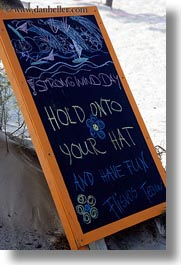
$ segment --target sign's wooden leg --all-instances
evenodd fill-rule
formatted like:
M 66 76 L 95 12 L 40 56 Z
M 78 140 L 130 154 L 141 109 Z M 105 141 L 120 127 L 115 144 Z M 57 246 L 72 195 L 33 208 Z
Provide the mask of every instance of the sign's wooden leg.
M 90 245 L 89 243 L 89 249 L 92 250 L 108 250 L 106 243 L 104 239 L 99 239 L 101 240 L 98 240 L 94 242 L 93 241 Z
M 99 239 L 101 240 L 98 240 L 89 244 L 90 245 L 86 245 L 79 248 L 78 250 L 108 250 L 106 243 L 104 239 Z

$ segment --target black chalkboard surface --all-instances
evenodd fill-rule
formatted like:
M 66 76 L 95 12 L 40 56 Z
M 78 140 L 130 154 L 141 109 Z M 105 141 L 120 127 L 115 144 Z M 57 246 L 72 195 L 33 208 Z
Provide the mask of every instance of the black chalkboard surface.
M 132 108 L 103 36 L 94 15 L 83 15 L 81 16 L 70 16 L 46 18 L 6 19 L 4 23 L 15 52 L 17 56 L 44 127 L 63 177 L 83 233 L 86 233 L 121 219 L 159 204 L 166 201 L 166 190 L 159 172 L 143 135 L 138 121 Z

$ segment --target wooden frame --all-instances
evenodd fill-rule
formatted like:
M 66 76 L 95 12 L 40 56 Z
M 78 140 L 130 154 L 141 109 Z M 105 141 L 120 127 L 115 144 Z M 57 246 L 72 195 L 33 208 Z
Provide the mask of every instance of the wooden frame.
M 150 208 L 132 215 L 84 234 L 77 219 L 77 217 L 65 184 L 59 167 L 57 163 L 52 149 L 38 112 L 34 102 L 18 60 L 14 51 L 7 32 L 3 22 L 4 19 L 33 18 L 47 18 L 52 16 L 52 13 L 35 13 L 33 14 L 26 12 L 17 13 L 13 12 L 7 13 L 4 11 L 0 11 L 0 57 L 1 57 L 18 102 L 20 108 L 23 114 L 29 131 L 38 156 L 48 184 L 54 201 L 63 225 L 67 238 L 72 249 L 82 249 L 86 248 L 85 246 L 92 242 L 112 234 L 123 229 L 131 226 L 158 215 L 162 213 L 166 206 L 165 202 Z M 85 7 L 88 11 L 85 15 L 94 15 L 99 26 L 113 61 L 116 69 L 132 108 L 140 125 L 143 135 L 149 147 L 150 151 L 164 183 L 166 186 L 166 179 L 165 172 L 157 156 L 156 152 L 140 114 L 120 65 L 105 29 L 100 16 L 96 7 Z M 68 16 L 76 15 L 71 13 L 53 13 L 53 17 Z M 83 15 L 80 11 L 76 16 Z

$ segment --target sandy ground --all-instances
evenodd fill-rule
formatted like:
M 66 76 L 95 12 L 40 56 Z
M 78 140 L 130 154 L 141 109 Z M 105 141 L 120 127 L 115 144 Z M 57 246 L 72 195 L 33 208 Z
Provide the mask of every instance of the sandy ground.
M 160 145 L 166 149 L 166 82 L 165 78 L 166 50 L 165 45 L 166 31 L 165 2 L 161 0 L 131 0 L 127 1 L 123 0 L 118 1 L 114 0 L 112 9 L 105 6 L 99 1 L 91 1 L 91 3 L 98 5 L 100 13 L 113 45 L 128 82 L 153 141 L 154 145 Z M 0 249 L 68 249 L 68 245 L 64 236 L 62 236 L 63 232 L 57 213 L 44 177 L 35 154 L 28 149 L 21 148 L 16 144 L 9 140 L 9 151 L 7 153 L 4 134 L 0 134 L 0 206 Z M 105 239 L 109 249 L 166 249 L 166 244 L 164 219 L 159 218 L 144 223 L 118 233 Z M 51 7 L 58 5 L 67 6 L 83 5 L 90 4 L 89 0 L 72 1 L 51 1 Z M 32 7 L 40 6 L 40 1 L 30 0 Z M 50 4 L 48 0 L 41 1 L 41 6 L 46 7 Z M 163 162 L 164 168 L 167 162 L 164 158 Z
M 36 155 L 34 151 L 23 148 L 9 140 L 8 143 L 9 153 L 7 150 L 4 134 L 0 134 L 0 182 L 1 180 L 0 190 L 0 249 L 25 249 L 40 248 L 44 249 L 51 248 L 55 241 L 55 237 L 60 236 L 63 232 L 56 210 L 45 179 L 38 162 Z

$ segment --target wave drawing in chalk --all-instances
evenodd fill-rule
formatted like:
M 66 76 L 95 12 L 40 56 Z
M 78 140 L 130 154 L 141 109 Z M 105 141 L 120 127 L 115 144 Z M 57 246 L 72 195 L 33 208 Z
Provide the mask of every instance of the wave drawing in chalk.
M 35 87 L 29 84 L 35 84 L 35 80 L 43 80 L 47 78 L 57 78 L 61 74 L 65 74 L 73 76 L 78 74 L 81 72 L 91 72 L 113 64 L 111 59 L 108 54 L 103 38 L 99 29 L 94 20 L 87 17 L 75 16 L 74 17 L 54 18 L 30 19 L 19 19 L 6 21 L 6 26 L 9 33 L 12 37 L 12 43 L 24 70 L 27 79 L 32 81 L 28 83 L 31 88 L 33 95 L 38 95 Z

